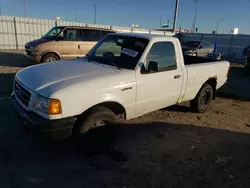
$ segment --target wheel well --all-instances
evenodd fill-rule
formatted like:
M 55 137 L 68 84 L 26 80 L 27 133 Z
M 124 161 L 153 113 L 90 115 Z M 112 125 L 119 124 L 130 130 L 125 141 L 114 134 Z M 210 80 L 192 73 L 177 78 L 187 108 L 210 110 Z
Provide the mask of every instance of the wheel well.
M 41 61 L 42 62 L 44 58 L 47 54 L 52 54 L 58 57 L 59 61 L 60 59 L 60 57 L 57 53 L 53 52 L 44 52 L 46 53 L 42 54 Z
M 104 103 L 100 103 L 94 106 L 93 106 L 81 114 L 85 114 L 86 116 L 86 112 L 88 114 L 91 110 L 92 109 L 96 107 L 104 107 L 110 110 L 116 114 L 118 116 L 124 119 L 126 119 L 126 111 L 124 107 L 119 103 L 115 102 L 102 102 Z
M 215 76 L 214 78 L 210 78 L 204 83 L 211 85 L 213 89 L 213 101 L 215 99 L 216 95 L 216 89 L 217 83 L 217 79 Z

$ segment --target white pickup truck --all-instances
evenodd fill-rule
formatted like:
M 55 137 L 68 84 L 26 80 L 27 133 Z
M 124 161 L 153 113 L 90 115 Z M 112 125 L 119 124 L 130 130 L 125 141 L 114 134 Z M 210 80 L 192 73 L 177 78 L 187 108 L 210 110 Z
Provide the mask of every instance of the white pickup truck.
M 61 61 L 44 64 L 35 65 L 21 70 L 16 74 L 14 84 L 14 90 L 12 94 L 12 106 L 26 126 L 30 126 L 46 135 L 51 139 L 61 140 L 73 136 L 76 138 L 94 128 L 114 123 L 120 118 L 128 120 L 162 108 L 186 101 L 191 101 L 191 107 L 198 112 L 204 112 L 209 106 L 211 102 L 216 97 L 216 90 L 226 82 L 230 66 L 228 61 L 214 61 L 214 60 L 190 56 L 184 56 L 178 38 L 170 37 L 140 34 L 109 34 L 92 48 L 85 57 L 72 60 Z

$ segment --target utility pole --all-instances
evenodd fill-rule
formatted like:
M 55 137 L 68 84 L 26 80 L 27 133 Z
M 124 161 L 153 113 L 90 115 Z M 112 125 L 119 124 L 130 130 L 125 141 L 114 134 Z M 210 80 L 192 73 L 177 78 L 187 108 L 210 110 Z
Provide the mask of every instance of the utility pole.
M 77 18 L 76 7 L 74 12 L 75 14 L 75 22 L 77 22 Z
M 195 3 L 195 12 L 193 26 L 193 32 L 197 31 L 196 30 L 196 19 L 197 11 L 199 0 L 193 0 Z
M 27 16 L 27 0 L 24 0 L 24 15 L 26 19 Z
M 175 31 L 176 27 L 177 18 L 178 12 L 179 0 L 176 0 L 175 9 L 174 17 L 173 28 L 173 33 Z
M 160 30 L 162 27 L 162 23 L 163 17 L 161 15 L 160 20 Z
M 94 5 L 94 24 L 96 24 L 96 5 Z
M 227 18 L 225 17 L 221 18 L 220 20 L 218 20 L 216 28 L 216 34 L 218 34 L 219 24 L 225 19 Z
M 67 21 L 67 13 L 65 13 L 65 21 Z

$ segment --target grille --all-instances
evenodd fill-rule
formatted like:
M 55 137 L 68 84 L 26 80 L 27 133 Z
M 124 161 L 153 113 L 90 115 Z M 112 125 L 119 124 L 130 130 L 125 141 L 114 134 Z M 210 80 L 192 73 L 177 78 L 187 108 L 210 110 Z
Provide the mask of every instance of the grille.
M 25 46 L 25 50 L 27 55 L 31 55 L 31 50 L 29 46 Z
M 19 100 L 26 106 L 28 106 L 30 100 L 31 94 L 28 90 L 24 88 L 21 84 L 16 81 L 15 82 L 14 87 L 15 93 Z

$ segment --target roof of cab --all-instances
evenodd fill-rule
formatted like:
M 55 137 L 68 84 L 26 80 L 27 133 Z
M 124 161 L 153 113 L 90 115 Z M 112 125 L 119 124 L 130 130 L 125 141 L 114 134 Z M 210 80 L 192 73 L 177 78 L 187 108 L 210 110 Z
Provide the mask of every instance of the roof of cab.
M 170 37 L 172 36 L 158 35 L 154 34 L 150 34 L 134 33 L 113 33 L 108 35 L 121 36 L 126 36 L 135 37 L 148 39 L 150 40 L 154 38 L 163 38 Z

